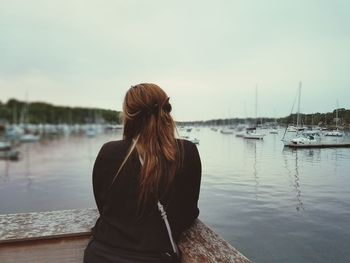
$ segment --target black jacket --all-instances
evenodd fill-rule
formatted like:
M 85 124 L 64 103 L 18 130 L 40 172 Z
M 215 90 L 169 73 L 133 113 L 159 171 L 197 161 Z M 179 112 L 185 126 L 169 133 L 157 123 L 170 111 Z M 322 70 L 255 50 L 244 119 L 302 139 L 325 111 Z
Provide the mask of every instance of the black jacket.
M 110 186 L 113 179 L 125 157 L 131 144 L 131 140 L 121 140 L 119 141 L 112 141 L 103 145 L 96 159 L 93 170 L 93 186 L 95 199 L 100 215 L 93 230 L 93 236 L 99 241 L 111 246 L 133 251 L 148 252 L 171 251 L 171 246 L 166 228 L 157 208 L 156 203 L 150 206 L 146 213 L 145 212 L 141 218 L 137 212 L 137 192 L 138 180 L 141 168 L 139 159 L 136 153 L 131 154 L 107 195 L 107 190 Z M 183 165 L 177 172 L 169 191 L 161 201 L 165 204 L 169 222 L 171 226 L 174 238 L 178 239 L 182 231 L 190 227 L 194 220 L 198 217 L 199 211 L 197 204 L 200 190 L 201 172 L 201 163 L 197 147 L 191 142 L 184 140 L 178 140 L 183 146 Z

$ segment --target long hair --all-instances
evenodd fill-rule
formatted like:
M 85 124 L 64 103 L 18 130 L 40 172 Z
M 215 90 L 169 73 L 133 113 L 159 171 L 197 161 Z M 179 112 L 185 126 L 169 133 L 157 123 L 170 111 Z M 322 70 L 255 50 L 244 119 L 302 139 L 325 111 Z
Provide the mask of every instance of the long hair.
M 126 93 L 123 105 L 124 132 L 123 135 L 124 139 L 130 139 L 134 140 L 137 152 L 143 164 L 141 169 L 138 193 L 138 202 L 140 208 L 151 202 L 158 200 L 168 189 L 173 180 L 178 166 L 180 162 L 180 150 L 175 137 L 175 123 L 170 113 L 172 109 L 167 95 L 158 85 L 147 83 L 142 83 L 130 88 Z

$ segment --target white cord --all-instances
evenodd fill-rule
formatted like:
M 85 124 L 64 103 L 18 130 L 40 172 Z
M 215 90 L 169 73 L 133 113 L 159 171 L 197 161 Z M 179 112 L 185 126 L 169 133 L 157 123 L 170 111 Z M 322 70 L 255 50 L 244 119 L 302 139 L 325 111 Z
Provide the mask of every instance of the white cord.
M 168 233 L 174 253 L 176 253 L 178 256 L 178 249 L 176 245 L 174 240 L 173 239 L 172 233 L 169 222 L 168 223 L 167 215 L 162 204 L 161 204 L 159 200 L 157 204 L 158 206 L 158 210 L 160 211 L 162 219 L 164 220 Z

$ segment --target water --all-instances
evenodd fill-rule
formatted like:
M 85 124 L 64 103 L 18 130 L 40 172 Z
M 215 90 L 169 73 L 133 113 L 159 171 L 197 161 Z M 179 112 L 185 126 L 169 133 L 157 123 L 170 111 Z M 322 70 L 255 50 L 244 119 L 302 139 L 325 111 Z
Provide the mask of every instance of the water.
M 350 262 L 350 174 L 350 148 L 288 150 L 284 148 L 281 141 L 282 131 L 277 135 L 269 134 L 261 141 L 244 140 L 233 135 L 225 135 L 203 127 L 200 131 L 193 130 L 191 135 L 200 139 L 199 149 L 202 161 L 203 173 L 200 199 L 201 219 L 240 251 L 255 262 Z M 21 145 L 22 159 L 17 162 L 0 161 L 0 213 L 11 213 L 94 207 L 94 202 L 91 183 L 91 172 L 94 160 L 101 145 L 108 140 L 121 138 L 121 134 L 102 134 L 93 139 L 82 136 L 61 137 L 34 144 Z

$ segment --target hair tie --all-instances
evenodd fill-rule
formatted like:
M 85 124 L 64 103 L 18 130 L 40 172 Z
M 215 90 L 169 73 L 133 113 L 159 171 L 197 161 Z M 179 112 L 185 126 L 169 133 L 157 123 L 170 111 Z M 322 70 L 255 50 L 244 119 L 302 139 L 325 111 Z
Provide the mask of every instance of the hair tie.
M 150 107 L 148 107 L 147 112 L 149 115 L 156 114 L 158 112 L 159 106 L 156 102 L 155 104 Z
M 168 97 L 164 102 L 162 107 L 163 111 L 168 112 L 166 113 L 170 113 L 172 109 L 171 104 L 169 102 L 170 97 Z

